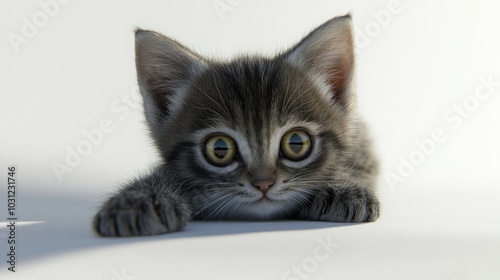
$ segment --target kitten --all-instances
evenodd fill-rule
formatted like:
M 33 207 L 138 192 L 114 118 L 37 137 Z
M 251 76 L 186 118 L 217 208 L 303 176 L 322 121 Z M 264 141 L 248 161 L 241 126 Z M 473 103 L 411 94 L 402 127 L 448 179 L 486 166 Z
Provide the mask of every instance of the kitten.
M 217 219 L 259 220 L 290 219 L 338 222 L 367 222 L 376 220 L 379 214 L 379 204 L 374 190 L 377 172 L 377 161 L 372 153 L 365 127 L 358 117 L 355 104 L 353 40 L 350 15 L 334 18 L 315 29 L 291 49 L 272 58 L 258 57 L 243 57 L 227 62 L 209 60 L 195 53 L 174 40 L 155 32 L 144 30 L 136 30 L 136 63 L 139 87 L 143 97 L 146 117 L 150 131 L 163 160 L 163 164 L 145 175 L 131 181 L 105 203 L 94 219 L 93 227 L 101 236 L 125 236 L 148 235 L 179 231 L 192 219 L 212 220 Z

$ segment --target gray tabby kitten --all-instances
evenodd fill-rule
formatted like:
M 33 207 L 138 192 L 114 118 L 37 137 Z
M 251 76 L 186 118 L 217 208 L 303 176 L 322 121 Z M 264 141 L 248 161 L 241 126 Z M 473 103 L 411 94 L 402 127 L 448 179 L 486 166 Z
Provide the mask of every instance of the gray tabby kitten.
M 374 191 L 377 172 L 377 161 L 372 153 L 366 131 L 356 112 L 354 88 L 354 57 L 350 14 L 330 20 L 318 27 L 292 48 L 272 58 L 260 57 L 241 57 L 228 62 L 213 61 L 200 56 L 174 40 L 152 31 L 136 30 L 136 63 L 138 79 L 150 131 L 164 162 L 148 174 L 131 181 L 105 203 L 94 218 L 93 228 L 102 236 L 126 236 L 151 235 L 179 231 L 192 219 L 228 219 L 251 220 L 292 219 L 337 222 L 366 222 L 376 220 L 379 215 L 379 203 Z

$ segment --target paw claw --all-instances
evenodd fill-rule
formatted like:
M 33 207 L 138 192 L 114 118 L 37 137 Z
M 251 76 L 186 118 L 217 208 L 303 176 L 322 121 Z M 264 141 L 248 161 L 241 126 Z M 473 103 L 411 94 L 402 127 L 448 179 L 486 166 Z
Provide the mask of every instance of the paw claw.
M 170 195 L 163 194 L 149 195 L 135 191 L 125 191 L 116 195 L 108 200 L 94 218 L 93 225 L 95 231 L 102 236 L 133 236 L 152 235 L 178 231 L 182 229 L 191 218 L 191 213 L 186 204 L 182 202 L 181 198 Z

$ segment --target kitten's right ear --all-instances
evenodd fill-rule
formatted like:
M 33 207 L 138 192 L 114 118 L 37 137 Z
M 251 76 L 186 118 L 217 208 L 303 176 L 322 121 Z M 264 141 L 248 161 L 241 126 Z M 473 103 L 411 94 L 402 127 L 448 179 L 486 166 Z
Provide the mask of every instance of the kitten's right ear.
M 174 40 L 154 31 L 143 30 L 137 29 L 135 33 L 135 42 L 136 64 L 138 82 L 141 94 L 143 98 L 146 117 L 149 126 L 154 138 L 156 138 L 161 134 L 163 127 L 170 117 L 178 111 L 183 102 L 185 93 L 186 87 L 190 80 L 204 69 L 206 63 L 200 56 Z
M 351 24 L 351 17 L 348 13 L 347 15 L 334 18 L 326 22 L 311 32 L 290 50 L 285 55 L 288 62 L 308 71 L 325 84 L 329 88 L 332 99 L 345 106 L 349 106 L 353 100 L 353 93 L 350 91 L 353 78 L 354 62 L 354 51 L 353 38 Z

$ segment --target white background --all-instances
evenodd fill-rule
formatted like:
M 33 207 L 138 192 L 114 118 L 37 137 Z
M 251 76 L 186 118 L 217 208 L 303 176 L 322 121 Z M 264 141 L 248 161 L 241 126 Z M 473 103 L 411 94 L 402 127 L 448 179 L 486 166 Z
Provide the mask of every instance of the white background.
M 3 1 L 0 5 L 0 136 L 0 218 L 3 223 L 7 218 L 6 199 L 7 165 L 16 163 L 18 170 L 18 218 L 25 222 L 17 226 L 18 249 L 16 273 L 9 272 L 5 261 L 7 229 L 4 222 L 0 233 L 0 274 L 2 279 L 398 279 L 500 279 L 500 145 L 500 3 L 496 1 L 301 1 L 228 0 L 206 1 L 72 1 L 52 7 L 48 16 L 41 1 Z M 89 223 L 99 204 L 125 180 L 153 165 L 158 159 L 146 130 L 140 102 L 136 102 L 133 29 L 137 27 L 156 30 L 174 38 L 204 55 L 227 58 L 246 52 L 270 54 L 289 47 L 322 22 L 351 11 L 358 45 L 357 66 L 358 100 L 361 114 L 370 125 L 383 166 L 379 188 L 383 209 L 382 217 L 376 223 L 359 225 L 293 222 L 247 223 L 193 223 L 182 233 L 147 238 L 105 239 L 94 236 Z M 83 133 L 98 129 L 102 120 L 111 122 L 112 130 L 91 146 L 92 150 L 58 179 L 53 167 L 54 163 L 67 165 L 68 149 L 76 150 L 88 140 Z M 313 252 L 322 244 L 319 238 L 339 245 L 321 261 Z M 493 80 L 498 84 L 487 90 L 480 79 Z M 443 134 L 439 142 L 428 140 L 436 130 Z M 295 265 L 306 274 L 286 274 Z M 39 24 L 25 35 L 27 22 Z M 387 180 L 388 173 L 399 176 L 399 181 Z M 465 107 L 462 117 L 454 109 L 459 105 Z M 14 37 L 23 37 L 23 43 L 11 43 Z M 416 142 L 427 143 L 427 154 Z M 400 167 L 405 160 L 413 167 Z M 482 93 L 481 100 L 474 96 L 476 92 Z

